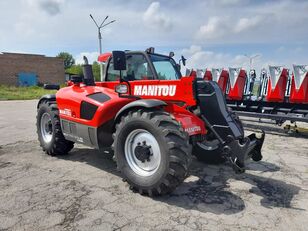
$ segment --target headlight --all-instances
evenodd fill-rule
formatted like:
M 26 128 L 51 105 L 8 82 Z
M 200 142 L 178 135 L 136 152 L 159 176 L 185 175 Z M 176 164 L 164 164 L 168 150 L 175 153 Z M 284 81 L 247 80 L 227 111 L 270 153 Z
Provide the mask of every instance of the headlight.
M 115 91 L 120 94 L 126 94 L 128 92 L 128 88 L 127 85 L 123 84 L 120 84 L 115 87 Z

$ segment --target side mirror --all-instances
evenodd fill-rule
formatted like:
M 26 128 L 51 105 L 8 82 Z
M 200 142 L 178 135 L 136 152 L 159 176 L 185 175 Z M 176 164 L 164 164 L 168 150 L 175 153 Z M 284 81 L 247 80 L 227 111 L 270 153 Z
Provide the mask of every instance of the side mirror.
M 112 55 L 114 66 L 114 70 L 120 70 L 118 71 L 126 70 L 126 55 L 124 51 L 114 51 L 113 50 Z
M 56 84 L 44 84 L 43 88 L 47 90 L 59 90 L 60 89 L 60 85 Z
M 181 59 L 181 60 L 184 66 L 186 66 L 186 59 L 182 54 Z

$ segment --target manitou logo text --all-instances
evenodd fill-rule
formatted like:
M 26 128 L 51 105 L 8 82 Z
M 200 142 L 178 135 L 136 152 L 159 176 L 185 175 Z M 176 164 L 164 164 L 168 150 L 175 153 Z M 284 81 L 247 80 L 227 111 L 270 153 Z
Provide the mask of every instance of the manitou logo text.
M 141 96 L 174 96 L 176 92 L 176 85 L 143 85 L 145 86 L 139 85 L 135 85 L 134 90 L 134 95 Z
M 59 110 L 61 115 L 63 115 L 70 116 L 71 118 L 72 114 L 72 113 L 70 109 L 61 109 Z
M 195 127 L 190 127 L 185 129 L 186 132 L 190 134 L 196 132 L 200 132 L 201 131 L 201 127 L 199 126 L 193 126 Z

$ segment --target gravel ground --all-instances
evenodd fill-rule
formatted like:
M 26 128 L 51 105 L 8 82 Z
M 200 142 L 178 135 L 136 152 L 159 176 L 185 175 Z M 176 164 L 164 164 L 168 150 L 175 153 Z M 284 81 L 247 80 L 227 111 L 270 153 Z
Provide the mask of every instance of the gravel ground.
M 122 181 L 110 154 L 98 152 L 79 145 L 67 156 L 59 157 L 47 156 L 42 152 L 36 139 L 35 127 L 36 101 L 12 101 L 8 102 L 0 102 L 0 230 L 236 230 L 307 230 L 308 224 L 308 139 L 305 135 L 286 134 L 282 128 L 271 125 L 244 121 L 248 133 L 262 127 L 267 132 L 262 161 L 249 163 L 246 173 L 239 175 L 234 174 L 230 166 L 226 165 L 212 166 L 193 161 L 190 175 L 180 187 L 170 195 L 153 199 L 131 192 L 127 184 Z

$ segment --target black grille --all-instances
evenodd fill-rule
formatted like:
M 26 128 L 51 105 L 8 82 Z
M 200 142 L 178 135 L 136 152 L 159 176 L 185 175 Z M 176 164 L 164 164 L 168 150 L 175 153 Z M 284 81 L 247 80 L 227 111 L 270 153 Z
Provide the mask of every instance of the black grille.
M 99 92 L 100 93 L 96 93 L 86 96 L 92 99 L 101 103 L 103 103 L 111 99 L 110 98 L 108 95 L 107 95 L 103 93 Z
M 86 101 L 82 101 L 81 106 L 80 112 L 80 116 L 82 119 L 91 120 L 93 118 L 96 111 L 98 107 L 98 106 L 95 105 L 87 102 Z

